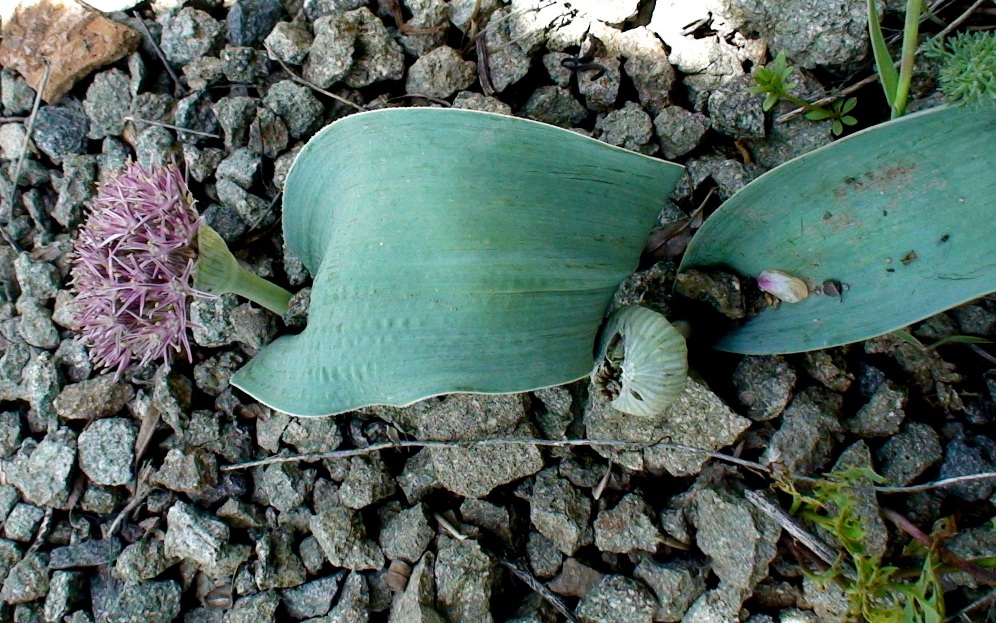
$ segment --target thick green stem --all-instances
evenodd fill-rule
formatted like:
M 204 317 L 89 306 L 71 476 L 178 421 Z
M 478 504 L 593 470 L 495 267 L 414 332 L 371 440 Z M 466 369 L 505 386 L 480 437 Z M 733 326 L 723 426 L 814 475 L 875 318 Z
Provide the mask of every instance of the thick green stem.
M 908 0 L 905 19 L 902 51 L 896 96 L 892 109 L 892 119 L 904 115 L 910 88 L 918 43 L 918 37 L 920 17 L 922 6 L 922 0 Z
M 196 288 L 211 294 L 233 293 L 256 303 L 278 315 L 285 315 L 292 294 L 286 290 L 241 267 L 221 237 L 209 226 L 202 222 L 198 231 L 198 256 L 194 279 Z
M 238 265 L 237 272 L 230 283 L 228 291 L 254 302 L 278 315 L 283 315 L 287 312 L 289 302 L 292 296 L 290 292 L 264 279 Z

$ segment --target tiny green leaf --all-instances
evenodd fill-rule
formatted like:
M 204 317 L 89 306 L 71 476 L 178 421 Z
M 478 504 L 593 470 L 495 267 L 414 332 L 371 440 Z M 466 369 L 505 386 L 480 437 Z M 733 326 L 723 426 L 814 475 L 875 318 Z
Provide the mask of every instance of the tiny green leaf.
M 890 107 L 894 106 L 898 89 L 899 76 L 894 66 L 879 20 L 875 0 L 868 0 L 868 11 L 869 33 L 876 65 L 886 99 Z
M 818 121 L 828 119 L 834 116 L 832 112 L 822 109 L 815 109 L 809 111 L 805 114 L 805 118 L 814 121 Z

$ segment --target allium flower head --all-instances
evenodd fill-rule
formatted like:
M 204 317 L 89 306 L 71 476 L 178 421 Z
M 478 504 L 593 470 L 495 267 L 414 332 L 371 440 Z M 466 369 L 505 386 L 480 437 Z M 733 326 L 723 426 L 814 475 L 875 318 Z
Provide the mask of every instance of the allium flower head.
M 76 315 L 81 328 L 81 342 L 89 348 L 91 358 L 98 367 L 114 370 L 119 377 L 134 359 L 142 365 L 161 358 L 168 368 L 171 352 L 185 352 L 189 361 L 191 354 L 187 334 L 188 326 L 187 304 L 192 296 L 202 294 L 191 286 L 196 256 L 196 235 L 200 220 L 180 171 L 173 165 L 145 169 L 137 163 L 129 163 L 125 171 L 100 186 L 76 241 L 72 270 L 72 283 L 77 292 Z

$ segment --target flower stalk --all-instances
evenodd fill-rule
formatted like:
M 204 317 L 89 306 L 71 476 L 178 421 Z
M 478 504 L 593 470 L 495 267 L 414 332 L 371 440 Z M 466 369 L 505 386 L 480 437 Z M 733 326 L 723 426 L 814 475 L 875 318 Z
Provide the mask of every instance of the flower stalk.
M 292 293 L 262 278 L 241 266 L 218 233 L 206 223 L 201 222 L 197 232 L 198 258 L 192 275 L 196 289 L 215 295 L 233 293 L 256 303 L 281 317 L 287 310 Z

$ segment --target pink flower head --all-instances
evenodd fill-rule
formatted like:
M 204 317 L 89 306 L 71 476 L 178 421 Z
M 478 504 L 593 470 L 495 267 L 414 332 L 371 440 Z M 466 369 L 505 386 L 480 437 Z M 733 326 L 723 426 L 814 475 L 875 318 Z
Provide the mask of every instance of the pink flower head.
M 91 360 L 100 368 L 113 369 L 118 377 L 134 359 L 142 365 L 161 358 L 168 369 L 171 351 L 182 352 L 191 360 L 187 331 L 191 324 L 188 319 L 187 304 L 191 297 L 203 294 L 192 287 L 192 274 L 196 257 L 196 235 L 200 220 L 180 171 L 173 164 L 147 169 L 132 161 L 125 171 L 100 186 L 76 241 L 71 276 L 76 292 L 76 318 L 81 327 L 81 341 L 90 351 Z

